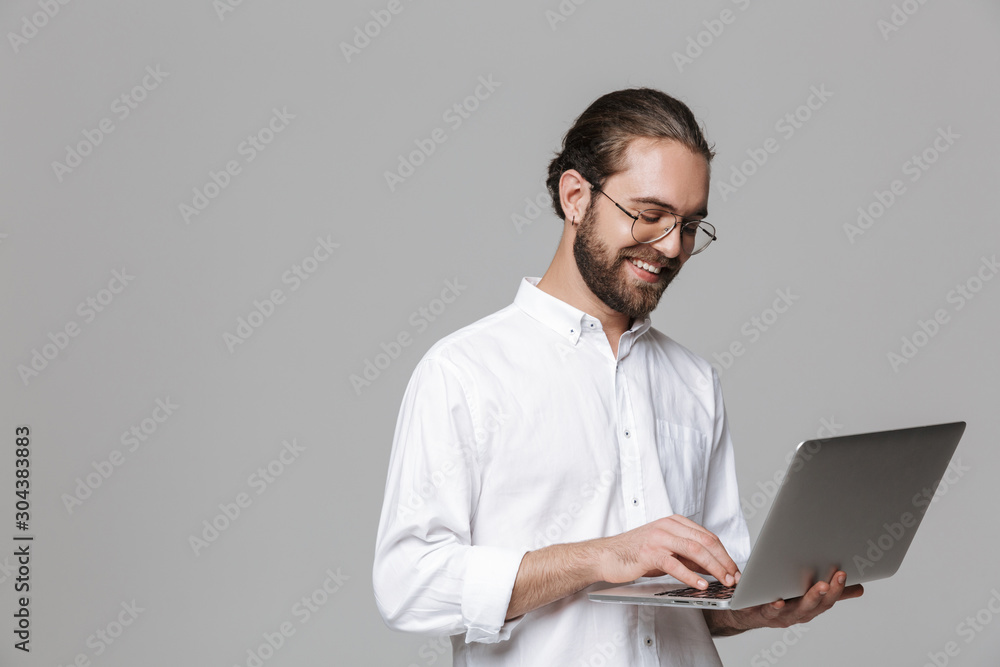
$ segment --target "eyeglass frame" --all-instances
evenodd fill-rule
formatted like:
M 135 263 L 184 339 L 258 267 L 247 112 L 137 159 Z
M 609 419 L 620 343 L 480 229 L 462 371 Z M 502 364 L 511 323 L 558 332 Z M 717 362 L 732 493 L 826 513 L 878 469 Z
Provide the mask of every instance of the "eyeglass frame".
M 652 208 L 640 210 L 637 215 L 633 215 L 602 190 L 591 186 L 593 191 L 603 194 L 620 210 L 633 220 L 630 232 L 632 237 L 637 243 L 644 244 L 654 243 L 668 236 L 679 223 L 681 226 L 680 233 L 682 237 L 686 226 L 693 223 L 701 225 L 706 225 L 711 228 L 711 232 L 705 231 L 711 238 L 704 246 L 688 254 L 692 256 L 704 251 L 713 242 L 718 240 L 715 225 L 703 219 L 693 220 L 685 220 L 683 216 L 662 208 Z M 673 216 L 675 222 L 659 236 L 652 240 L 643 242 L 636 239 L 634 232 L 635 225 L 644 212 L 649 210 L 662 212 Z M 680 245 L 683 249 L 683 239 Z

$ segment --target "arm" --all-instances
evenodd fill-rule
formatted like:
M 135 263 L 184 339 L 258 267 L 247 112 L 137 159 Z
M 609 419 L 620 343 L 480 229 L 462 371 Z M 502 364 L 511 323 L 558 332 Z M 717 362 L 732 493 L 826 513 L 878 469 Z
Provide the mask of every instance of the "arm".
M 712 636 L 732 636 L 750 629 L 765 627 L 786 628 L 794 624 L 808 622 L 829 609 L 839 600 L 861 597 L 864 588 L 859 584 L 845 587 L 846 574 L 841 571 L 834 574 L 829 583 L 821 582 L 814 584 L 804 596 L 789 601 L 779 600 L 773 603 L 762 605 L 741 610 L 703 610 L 705 618 Z
M 600 580 L 596 563 L 600 548 L 592 541 L 578 543 L 557 544 L 526 553 L 521 562 L 514 584 L 505 620 L 511 620 L 551 602 L 573 594 Z
M 616 536 L 567 545 L 555 545 L 533 552 L 472 544 L 472 526 L 482 473 L 476 443 L 477 427 L 460 370 L 443 359 L 425 359 L 419 364 L 407 388 L 397 423 L 373 565 L 373 585 L 379 610 L 388 625 L 398 630 L 451 635 L 464 633 L 466 641 L 490 643 L 505 640 L 524 613 L 574 593 L 598 581 L 625 583 L 643 576 L 670 574 L 691 586 L 705 588 L 708 583 L 696 573 L 709 574 L 729 583 L 739 579 L 738 568 L 716 535 L 682 516 L 666 517 Z
M 506 619 L 513 619 L 542 606 L 577 592 L 596 582 L 625 583 L 641 577 L 669 574 L 691 586 L 705 588 L 708 584 L 698 573 L 710 574 L 732 586 L 739 578 L 738 568 L 716 536 L 683 516 L 675 515 L 663 518 L 617 536 L 575 543 L 554 545 L 526 553 L 519 567 L 510 598 Z
M 442 635 L 464 634 L 467 642 L 493 643 L 507 639 L 515 623 L 504 623 L 504 616 L 523 550 L 473 544 L 472 527 L 481 476 L 475 437 L 477 427 L 459 369 L 444 359 L 423 359 L 413 373 L 400 409 L 389 466 L 373 564 L 373 585 L 377 606 L 388 627 L 403 631 Z
M 525 555 L 517 573 L 506 618 L 512 619 L 539 607 L 577 592 L 596 582 L 625 583 L 640 577 L 669 574 L 690 586 L 703 589 L 709 584 L 696 573 L 710 574 L 730 586 L 740 578 L 739 569 L 717 535 L 721 535 L 733 549 L 736 559 L 744 563 L 749 553 L 749 536 L 740 506 L 732 447 L 717 373 L 712 369 L 711 399 L 716 407 L 716 413 L 706 485 L 707 502 L 703 520 L 706 528 L 678 515 L 657 520 L 621 535 L 572 544 L 553 545 Z

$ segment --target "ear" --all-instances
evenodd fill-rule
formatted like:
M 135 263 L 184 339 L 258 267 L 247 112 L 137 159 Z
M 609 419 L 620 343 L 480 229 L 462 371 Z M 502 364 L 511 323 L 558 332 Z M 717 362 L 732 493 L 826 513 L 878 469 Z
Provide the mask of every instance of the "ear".
M 575 227 L 583 218 L 589 204 L 591 195 L 591 185 L 576 169 L 568 169 L 560 176 L 559 187 L 560 202 L 567 222 Z

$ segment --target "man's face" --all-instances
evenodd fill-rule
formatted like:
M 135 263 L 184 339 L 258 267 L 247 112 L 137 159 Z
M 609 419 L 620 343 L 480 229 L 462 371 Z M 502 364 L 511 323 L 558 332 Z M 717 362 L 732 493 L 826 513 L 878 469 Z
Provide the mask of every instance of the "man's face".
M 635 319 L 644 317 L 656 307 L 666 288 L 689 257 L 680 246 L 680 229 L 676 228 L 665 238 L 651 244 L 638 244 L 631 235 L 632 220 L 603 195 L 592 191 L 590 204 L 577 230 L 573 249 L 578 268 L 589 289 L 610 308 Z M 647 208 L 662 208 L 688 218 L 707 216 L 709 172 L 706 159 L 673 140 L 641 138 L 632 141 L 627 151 L 626 169 L 606 179 L 603 191 L 632 214 Z M 637 266 L 633 260 L 645 262 L 655 267 L 652 272 Z

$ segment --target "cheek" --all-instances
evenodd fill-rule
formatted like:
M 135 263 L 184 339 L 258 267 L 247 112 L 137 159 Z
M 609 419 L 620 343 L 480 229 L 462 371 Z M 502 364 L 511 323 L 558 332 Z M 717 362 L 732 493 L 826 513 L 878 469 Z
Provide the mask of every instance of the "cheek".
M 641 246 L 631 235 L 631 227 L 627 227 L 615 235 L 616 246 L 622 254 L 627 251 L 630 253 Z

